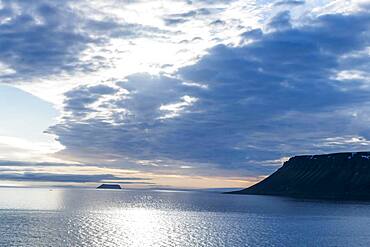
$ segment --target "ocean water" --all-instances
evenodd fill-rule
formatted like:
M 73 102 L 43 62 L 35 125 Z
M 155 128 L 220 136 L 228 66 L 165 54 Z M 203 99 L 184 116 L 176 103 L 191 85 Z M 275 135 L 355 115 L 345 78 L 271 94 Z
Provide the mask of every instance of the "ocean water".
M 208 192 L 152 191 L 130 190 L 115 191 L 86 189 L 16 189 L 0 188 L 0 246 L 135 246 L 139 247 L 150 246 L 292 246 L 370 246 L 370 203 L 310 201 L 279 197 L 226 195 Z

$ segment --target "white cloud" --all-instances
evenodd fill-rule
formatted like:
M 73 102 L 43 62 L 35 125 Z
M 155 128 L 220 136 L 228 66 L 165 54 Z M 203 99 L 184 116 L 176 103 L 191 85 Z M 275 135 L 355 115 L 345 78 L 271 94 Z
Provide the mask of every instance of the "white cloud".
M 187 95 L 180 97 L 181 101 L 180 102 L 168 104 L 166 105 L 161 105 L 158 109 L 162 111 L 166 113 L 158 118 L 160 119 L 168 119 L 178 117 L 182 113 L 185 111 L 195 103 L 198 101 L 198 98 L 192 97 Z
M 65 148 L 62 145 L 56 141 L 46 142 L 37 142 L 24 139 L 16 137 L 8 136 L 0 136 L 0 155 L 3 159 L 21 161 L 27 161 L 50 162 L 60 162 L 62 161 L 52 156 L 53 154 Z
M 16 71 L 6 64 L 0 61 L 0 77 L 3 76 L 11 75 L 12 74 L 16 73 Z

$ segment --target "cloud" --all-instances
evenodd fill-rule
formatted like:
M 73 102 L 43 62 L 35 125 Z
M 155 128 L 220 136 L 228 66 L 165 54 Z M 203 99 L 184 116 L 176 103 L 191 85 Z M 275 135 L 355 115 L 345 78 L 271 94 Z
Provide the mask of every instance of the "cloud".
M 295 6 L 304 5 L 305 3 L 305 1 L 303 0 L 285 0 L 283 1 L 278 1 L 275 3 L 273 4 L 276 6 L 280 6 L 284 5 L 291 6 Z
M 79 164 L 75 163 L 66 163 L 48 162 L 27 162 L 23 161 L 5 160 L 0 160 L 0 167 L 5 166 L 11 166 L 18 167 L 16 166 L 39 167 L 48 167 L 71 166 L 79 166 Z M 86 164 L 82 165 L 80 166 L 85 166 Z
M 263 31 L 260 29 L 253 29 L 242 33 L 241 36 L 241 37 L 245 39 L 249 39 L 256 40 L 263 37 Z
M 367 12 L 348 15 L 336 14 L 321 16 L 304 25 L 295 26 L 290 23 L 289 12 L 282 12 L 272 19 L 268 32 L 257 31 L 258 40 L 239 46 L 216 45 L 195 64 L 180 68 L 173 76 L 137 74 L 113 82 L 119 89 L 107 96 L 98 95 L 86 89 L 77 88 L 67 93 L 65 115 L 77 116 L 88 111 L 104 112 L 108 110 L 117 113 L 112 115 L 102 114 L 100 118 L 88 117 L 76 119 L 65 117 L 63 121 L 49 130 L 58 136 L 58 140 L 65 146 L 64 154 L 84 158 L 91 156 L 112 156 L 124 160 L 159 160 L 158 164 L 164 164 L 168 161 L 194 164 L 193 172 L 199 169 L 211 173 L 212 169 L 231 169 L 251 175 L 265 175 L 277 168 L 261 165 L 264 160 L 269 161 L 296 154 L 366 148 L 370 138 L 369 133 L 368 107 L 370 103 L 368 85 L 361 77 L 348 78 L 344 81 L 336 76 L 339 72 L 354 69 L 365 72 L 369 59 L 366 50 L 369 45 L 369 31 L 370 18 Z M 329 140 L 340 140 L 343 145 L 334 144 Z M 99 106 L 91 104 L 105 97 Z M 347 138 L 361 142 L 342 141 Z M 198 88 L 190 85 L 203 85 Z
M 218 4 L 222 3 L 223 4 L 228 4 L 233 2 L 236 0 L 199 0 L 197 1 L 187 0 L 185 1 L 189 4 L 199 3 L 197 2 L 208 4 L 206 5 Z
M 113 94 L 117 92 L 117 90 L 111 87 L 104 85 L 97 85 L 95 86 L 81 86 L 74 90 L 66 93 L 66 99 L 64 103 L 66 111 L 70 112 L 74 115 L 71 117 L 83 116 L 94 111 L 93 109 L 89 108 L 89 106 L 105 95 Z
M 101 38 L 106 38 L 108 39 L 113 38 L 134 39 L 140 37 L 161 38 L 165 38 L 165 34 L 171 34 L 171 31 L 161 29 L 157 27 L 139 24 L 140 23 L 131 23 L 125 22 L 121 20 L 110 18 L 100 19 L 102 20 L 86 19 L 85 28 L 93 34 L 97 35 Z
M 0 82 L 14 83 L 14 81 L 26 81 L 48 77 L 65 73 L 72 74 L 78 72 L 87 73 L 111 67 L 109 57 L 93 54 L 102 50 L 113 38 L 128 39 L 132 40 L 139 37 L 164 38 L 169 32 L 156 27 L 134 23 L 130 23 L 110 17 L 98 19 L 85 13 L 83 7 L 83 1 L 80 3 L 82 7 L 73 1 L 66 1 L 52 2 L 44 0 L 28 1 L 17 0 L 13 1 L 6 0 L 1 1 L 0 12 L 1 21 L 0 26 L 0 68 L 4 68 L 0 74 Z
M 45 1 L 33 1 L 32 3 L 25 1 L 2 1 L 2 21 L 0 25 L 0 61 L 10 67 L 17 74 L 3 75 L 2 79 L 17 77 L 21 77 L 26 78 L 64 71 L 80 69 L 81 67 L 78 56 L 82 50 L 86 48 L 87 43 L 94 41 L 87 35 L 78 31 L 75 23 L 79 21 L 78 17 L 75 15 L 66 2 L 60 3 L 49 4 Z
M 270 28 L 275 29 L 281 30 L 285 29 L 289 29 L 291 28 L 291 24 L 290 19 L 291 19 L 289 11 L 282 11 L 272 18 L 269 23 Z
M 175 25 L 187 22 L 188 21 L 193 20 L 197 18 L 202 18 L 222 12 L 225 9 L 221 8 L 200 8 L 196 9 L 181 13 L 171 14 L 164 18 L 164 22 L 168 25 Z
M 49 182 L 81 183 L 98 182 L 117 182 L 123 184 L 151 184 L 140 180 L 148 180 L 140 178 L 132 177 L 117 177 L 113 175 L 109 174 L 88 175 L 74 174 L 68 174 L 46 173 L 35 173 L 31 172 L 17 173 L 6 173 L 2 172 L 0 175 L 0 180 L 15 181 L 20 181 L 24 182 L 28 181 Z

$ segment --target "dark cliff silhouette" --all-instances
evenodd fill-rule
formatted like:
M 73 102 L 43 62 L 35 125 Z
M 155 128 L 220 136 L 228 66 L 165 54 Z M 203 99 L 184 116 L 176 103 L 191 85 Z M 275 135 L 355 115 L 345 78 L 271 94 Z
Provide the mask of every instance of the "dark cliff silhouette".
M 292 157 L 280 168 L 274 173 L 260 182 L 248 188 L 238 191 L 228 193 L 235 194 L 272 195 L 279 196 L 286 196 L 306 198 L 319 199 L 354 200 L 370 200 L 370 152 L 359 152 L 355 153 L 338 153 L 332 154 Z

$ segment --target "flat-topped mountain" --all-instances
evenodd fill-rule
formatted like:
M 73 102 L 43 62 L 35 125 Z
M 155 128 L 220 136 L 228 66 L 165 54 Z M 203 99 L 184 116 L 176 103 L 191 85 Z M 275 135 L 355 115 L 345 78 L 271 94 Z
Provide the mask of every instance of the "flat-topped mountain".
M 118 184 L 103 184 L 99 186 L 98 185 L 97 189 L 122 189 L 120 185 Z
M 309 155 L 292 157 L 280 168 L 270 176 L 258 183 L 248 188 L 230 193 L 235 194 L 271 195 L 282 196 L 288 196 L 306 198 L 328 199 L 349 200 L 370 200 L 370 152 L 358 152 L 356 153 L 339 153 L 320 155 Z

